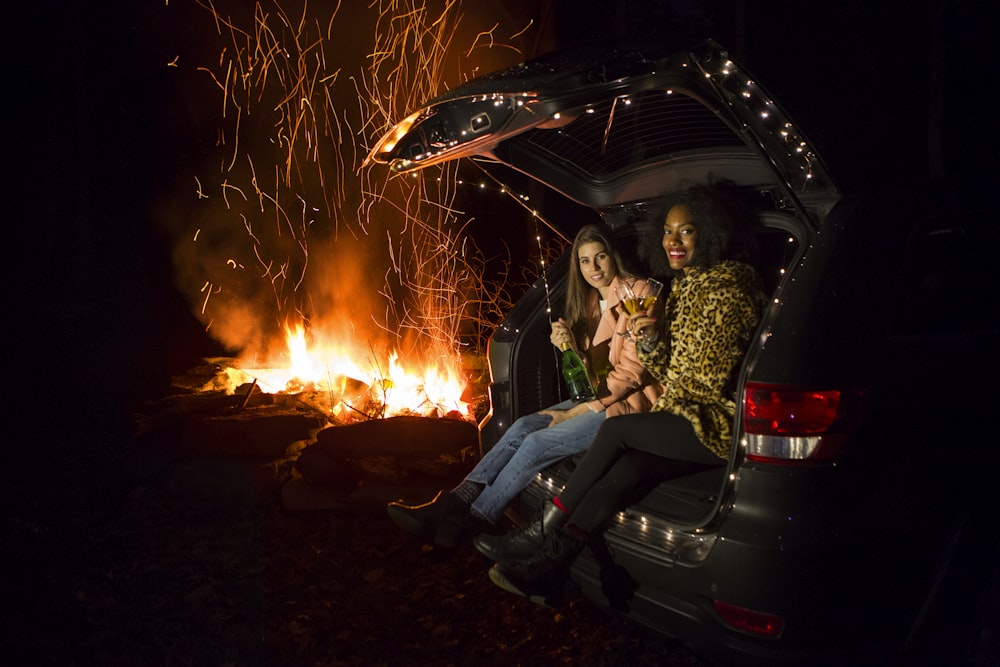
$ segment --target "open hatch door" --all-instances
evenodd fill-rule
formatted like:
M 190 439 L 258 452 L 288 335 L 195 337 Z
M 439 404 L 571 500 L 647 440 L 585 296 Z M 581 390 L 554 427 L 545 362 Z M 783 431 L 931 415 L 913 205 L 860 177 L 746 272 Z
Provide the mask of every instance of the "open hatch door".
M 366 163 L 386 163 L 394 172 L 404 173 L 465 156 L 501 162 L 544 183 L 577 202 L 600 209 L 658 196 L 685 183 L 717 177 L 776 192 L 780 205 L 805 210 L 831 206 L 840 196 L 819 156 L 794 123 L 760 85 L 717 44 L 710 41 L 698 50 L 668 56 L 650 49 L 616 48 L 578 52 L 557 52 L 473 80 L 429 102 L 389 130 L 369 153 Z

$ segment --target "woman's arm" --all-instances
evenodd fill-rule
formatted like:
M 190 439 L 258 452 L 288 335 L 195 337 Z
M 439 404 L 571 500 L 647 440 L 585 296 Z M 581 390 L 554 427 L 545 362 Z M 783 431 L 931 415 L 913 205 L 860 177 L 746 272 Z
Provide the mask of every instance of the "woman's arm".
M 550 427 L 569 420 L 577 416 L 590 412 L 592 409 L 588 403 L 580 403 L 568 409 L 563 410 L 547 409 L 540 410 L 539 414 L 547 415 L 552 418 L 551 422 L 546 427 Z
M 645 367 L 638 357 L 634 341 L 626 338 L 621 338 L 621 348 L 617 356 L 617 361 L 598 388 L 596 399 L 588 403 L 591 410 L 598 411 L 604 410 L 619 401 L 623 400 L 635 391 L 649 382 L 650 378 Z M 623 314 L 619 318 L 617 330 L 624 331 L 624 324 L 628 317 Z

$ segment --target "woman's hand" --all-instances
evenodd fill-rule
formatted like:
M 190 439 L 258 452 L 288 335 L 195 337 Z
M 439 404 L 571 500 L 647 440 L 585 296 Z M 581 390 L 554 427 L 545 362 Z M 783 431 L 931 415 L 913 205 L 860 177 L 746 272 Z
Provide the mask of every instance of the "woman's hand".
M 550 337 L 551 344 L 560 349 L 563 343 L 567 343 L 575 349 L 575 341 L 566 321 L 561 316 L 558 320 L 551 322 L 552 331 Z
M 540 410 L 539 414 L 551 416 L 551 420 L 547 427 L 551 427 L 555 425 L 569 420 L 575 417 L 590 411 L 586 403 L 582 403 L 566 410 L 558 410 L 548 409 Z
M 645 313 L 637 313 L 637 314 L 629 316 L 628 321 L 627 328 L 635 340 L 638 340 L 654 334 L 657 318 Z

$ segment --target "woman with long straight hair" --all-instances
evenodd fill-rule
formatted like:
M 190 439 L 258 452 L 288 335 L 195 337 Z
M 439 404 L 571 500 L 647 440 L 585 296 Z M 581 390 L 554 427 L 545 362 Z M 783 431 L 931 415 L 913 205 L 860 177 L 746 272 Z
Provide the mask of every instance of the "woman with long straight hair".
M 551 323 L 550 341 L 558 350 L 567 344 L 582 357 L 597 384 L 595 399 L 583 402 L 568 400 L 518 419 L 454 490 L 440 491 L 432 501 L 414 506 L 396 500 L 387 506 L 388 514 L 400 527 L 440 546 L 453 547 L 470 535 L 497 522 L 513 498 L 543 469 L 555 461 L 584 451 L 606 417 L 648 411 L 659 395 L 659 385 L 651 380 L 637 356 L 634 342 L 624 335 L 628 317 L 619 305 L 615 288 L 619 280 L 629 277 L 609 231 L 604 225 L 585 225 L 576 235 L 570 251 L 576 267 L 569 274 L 564 316 Z M 485 535 L 476 540 L 476 547 L 494 557 L 504 546 L 490 541 L 495 536 Z

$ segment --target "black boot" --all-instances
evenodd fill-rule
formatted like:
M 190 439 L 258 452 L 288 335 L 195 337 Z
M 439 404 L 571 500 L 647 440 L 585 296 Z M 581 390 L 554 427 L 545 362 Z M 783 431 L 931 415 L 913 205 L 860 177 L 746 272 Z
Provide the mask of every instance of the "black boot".
M 480 534 L 473 539 L 473 544 L 480 553 L 496 562 L 508 563 L 529 558 L 541 549 L 547 534 L 553 532 L 566 521 L 568 514 L 550 501 L 546 501 L 528 524 L 502 535 Z
M 497 563 L 489 571 L 489 578 L 502 589 L 526 598 L 537 604 L 554 607 L 560 603 L 564 594 L 571 564 L 586 544 L 585 535 L 570 528 L 561 528 L 548 533 L 541 550 L 529 559 L 507 564 Z
M 443 519 L 438 525 L 434 540 L 436 545 L 453 548 L 485 529 L 488 524 L 471 513 L 469 505 L 452 494 L 448 494 L 454 498 L 452 508 L 445 512 Z
M 407 505 L 399 501 L 388 503 L 387 511 L 391 519 L 403 529 L 420 537 L 423 541 L 441 546 L 452 548 L 477 529 L 481 523 L 472 516 L 469 510 L 470 506 L 451 493 L 441 490 L 432 501 L 419 505 Z

